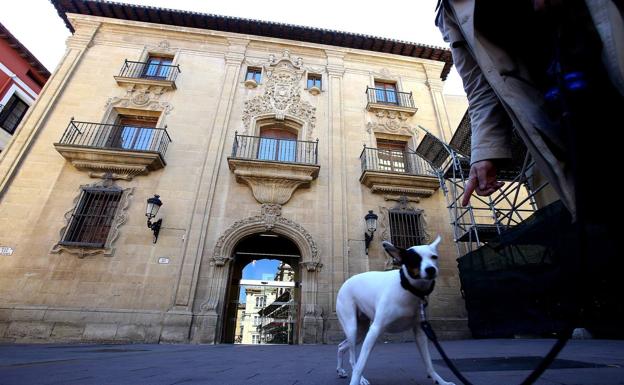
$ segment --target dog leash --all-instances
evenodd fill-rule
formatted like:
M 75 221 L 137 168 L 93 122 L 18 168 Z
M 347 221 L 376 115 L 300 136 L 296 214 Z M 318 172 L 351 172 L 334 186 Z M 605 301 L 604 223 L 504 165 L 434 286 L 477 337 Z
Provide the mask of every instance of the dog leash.
M 434 331 L 431 325 L 427 319 L 425 309 L 428 303 L 422 303 L 420 308 L 421 322 L 420 324 L 421 328 L 428 338 L 434 345 L 448 367 L 459 380 L 465 385 L 474 385 L 466 379 L 453 363 L 451 359 L 447 355 L 440 344 Z M 534 383 L 552 363 L 556 357 L 564 347 L 571 336 L 573 330 L 566 330 L 563 334 L 556 342 L 547 354 L 537 366 L 520 385 L 529 385 Z

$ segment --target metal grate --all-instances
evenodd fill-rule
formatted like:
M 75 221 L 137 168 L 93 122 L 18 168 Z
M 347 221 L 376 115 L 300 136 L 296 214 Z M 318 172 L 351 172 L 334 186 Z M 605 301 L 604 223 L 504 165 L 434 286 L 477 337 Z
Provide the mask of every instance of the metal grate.
M 179 65 L 174 65 L 152 61 L 146 62 L 138 62 L 125 60 L 120 71 L 119 76 L 129 78 L 140 78 L 154 80 L 164 80 L 174 82 L 180 72 Z
M 87 188 L 83 189 L 79 201 L 75 208 L 61 244 L 71 246 L 90 247 L 99 248 L 104 247 L 122 195 L 122 190 L 119 188 Z
M 367 87 L 366 92 L 369 104 L 382 104 L 400 106 L 400 107 L 415 108 L 412 93 L 402 92 L 397 91 L 393 89 L 375 88 Z
M 445 147 L 444 143 L 439 140 L 438 138 L 427 132 L 418 146 L 415 151 L 418 155 L 430 163 L 433 167 L 437 168 L 441 168 L 448 158 L 449 154 Z
M 77 121 L 71 120 L 59 143 L 66 145 L 132 151 L 154 151 L 160 153 L 163 158 L 171 141 L 168 133 L 165 128 L 146 127 L 135 125 L 117 125 Z
M 360 156 L 362 171 L 370 170 L 374 171 L 393 172 L 406 174 L 427 176 L 436 177 L 432 168 L 418 155 L 410 151 L 391 150 L 372 148 L 365 146 Z
M 398 247 L 407 248 L 414 246 L 424 244 L 424 233 L 422 230 L 421 217 L 421 213 L 415 211 L 399 209 L 391 209 L 389 212 L 389 220 L 392 244 Z
M 318 160 L 318 141 L 302 141 L 287 139 L 251 136 L 235 134 L 233 146 L 232 157 L 237 158 L 260 160 L 281 162 L 294 163 L 317 164 Z

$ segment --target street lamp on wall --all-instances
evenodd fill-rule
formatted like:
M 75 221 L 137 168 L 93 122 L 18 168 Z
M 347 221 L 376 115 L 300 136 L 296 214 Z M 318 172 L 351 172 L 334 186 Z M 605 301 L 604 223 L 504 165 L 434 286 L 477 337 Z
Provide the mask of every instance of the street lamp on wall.
M 152 230 L 154 235 L 153 243 L 157 243 L 158 236 L 162 223 L 162 218 L 155 222 L 151 222 L 151 219 L 155 218 L 159 210 L 160 206 L 162 206 L 162 202 L 159 198 L 159 195 L 154 195 L 154 197 L 148 198 L 146 208 L 147 224 L 148 228 Z
M 366 223 L 367 229 L 365 233 L 365 240 L 366 254 L 368 254 L 368 249 L 370 244 L 373 239 L 374 233 L 377 228 L 377 222 L 378 216 L 372 211 L 374 210 L 369 210 L 367 215 L 364 218 Z

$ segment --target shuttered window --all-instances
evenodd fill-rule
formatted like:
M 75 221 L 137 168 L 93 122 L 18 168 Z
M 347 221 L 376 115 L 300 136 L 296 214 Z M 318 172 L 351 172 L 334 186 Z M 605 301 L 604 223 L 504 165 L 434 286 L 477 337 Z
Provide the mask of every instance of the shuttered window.
M 24 102 L 15 95 L 13 95 L 9 100 L 0 113 L 0 126 L 6 131 L 12 135 L 16 129 L 30 106 Z
M 122 190 L 118 188 L 86 188 L 82 190 L 81 196 L 75 208 L 61 244 L 73 246 L 101 248 L 105 246 L 110 230 L 122 196 Z
M 389 210 L 389 220 L 391 235 L 391 243 L 397 247 L 408 248 L 414 246 L 424 244 L 424 234 L 421 221 L 421 213 L 408 210 L 395 210 Z

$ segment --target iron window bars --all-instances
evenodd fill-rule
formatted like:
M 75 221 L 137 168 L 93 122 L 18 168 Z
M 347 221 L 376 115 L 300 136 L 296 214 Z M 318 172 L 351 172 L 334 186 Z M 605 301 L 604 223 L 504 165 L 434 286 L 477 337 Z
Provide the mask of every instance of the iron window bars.
M 120 71 L 119 76 L 129 78 L 139 78 L 157 80 L 164 80 L 174 82 L 180 72 L 179 65 L 166 64 L 168 63 L 164 61 L 157 61 L 151 60 L 146 62 L 142 62 L 125 60 Z
M 419 156 L 415 153 L 410 151 L 391 150 L 372 148 L 365 146 L 360 156 L 362 171 L 374 171 L 391 172 L 415 175 L 431 176 L 434 177 L 436 176 L 431 167 Z
M 90 147 L 108 149 L 116 149 L 136 151 L 149 151 L 158 152 L 163 158 L 171 140 L 165 128 L 145 127 L 133 125 L 117 125 L 75 121 L 71 120 L 68 126 L 60 140 L 61 144 Z
M 68 226 L 60 243 L 60 245 L 96 248 L 101 248 L 105 247 L 108 237 L 111 228 L 122 196 L 123 190 L 118 187 L 90 187 L 82 189 L 78 202 L 74 209 Z
M 300 141 L 289 139 L 279 139 L 275 138 L 251 136 L 235 134 L 233 146 L 232 157 L 239 158 L 294 163 L 317 164 L 318 158 L 318 141 Z
M 366 92 L 368 99 L 368 104 L 380 104 L 393 105 L 410 108 L 415 108 L 413 99 L 412 92 L 399 92 L 394 89 L 378 88 L 367 87 Z
M 407 248 L 423 244 L 425 240 L 421 219 L 421 212 L 411 210 L 397 209 L 390 209 L 388 212 L 391 237 L 392 244 L 398 247 Z

